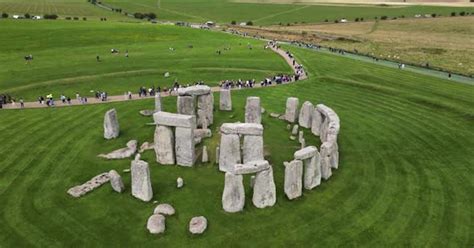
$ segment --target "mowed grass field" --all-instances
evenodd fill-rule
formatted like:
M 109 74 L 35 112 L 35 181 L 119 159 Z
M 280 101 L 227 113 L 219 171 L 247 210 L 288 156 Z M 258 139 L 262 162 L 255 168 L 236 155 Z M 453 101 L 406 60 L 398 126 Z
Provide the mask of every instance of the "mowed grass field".
M 291 70 L 280 56 L 269 50 L 264 49 L 264 42 L 246 39 L 218 32 L 197 30 L 189 28 L 143 23 L 103 22 L 87 21 L 83 22 L 59 21 L 28 21 L 0 20 L 0 32 L 4 34 L 0 38 L 0 88 L 0 92 L 9 94 L 18 99 L 34 100 L 40 95 L 53 94 L 56 98 L 61 94 L 72 96 L 78 93 L 84 96 L 92 96 L 91 91 L 105 91 L 112 95 L 120 95 L 127 91 L 137 92 L 139 87 L 170 87 L 176 80 L 181 83 L 193 83 L 201 80 L 211 85 L 216 85 L 219 81 L 227 79 L 258 80 L 281 73 L 290 73 Z M 23 57 L 31 53 L 35 57 L 32 62 L 26 63 Z M 112 48 L 120 50 L 121 54 L 115 55 L 110 53 Z M 96 61 L 97 54 L 101 57 L 101 62 Z M 166 72 L 170 72 L 170 77 L 163 77 Z M 127 49 L 130 57 L 124 57 Z M 218 55 L 216 50 L 221 50 L 222 54 Z
M 337 19 L 346 18 L 352 20 L 356 18 L 364 18 L 367 20 L 372 20 L 376 17 L 380 18 L 381 16 L 398 17 L 403 15 L 407 17 L 412 17 L 417 14 L 430 14 L 435 13 L 447 16 L 453 11 L 458 12 L 462 11 L 473 12 L 474 7 L 451 7 L 429 6 L 378 6 L 368 5 L 364 6 L 358 5 L 354 6 L 348 5 L 324 5 L 302 4 L 283 4 L 261 3 L 258 1 L 251 3 L 245 3 L 236 1 L 222 0 L 208 0 L 204 1 L 190 0 L 137 0 L 133 1 L 123 0 L 104 0 L 103 2 L 109 5 L 119 7 L 131 13 L 136 12 L 155 12 L 160 20 L 164 20 L 198 22 L 213 21 L 221 23 L 230 23 L 231 21 L 242 22 L 253 21 L 254 25 L 284 24 L 291 23 L 308 23 L 323 22 L 327 19 L 331 22 Z
M 311 78 L 307 81 L 278 87 L 233 92 L 233 112 L 215 112 L 214 136 L 204 142 L 210 149 L 212 161 L 219 136 L 216 131 L 221 123 L 243 121 L 246 96 L 261 96 L 262 106 L 268 111 L 263 117 L 265 146 L 274 169 L 277 191 L 277 204 L 272 208 L 260 210 L 252 206 L 249 178 L 245 178 L 247 201 L 243 213 L 227 214 L 220 208 L 224 177 L 215 164 L 199 164 L 192 169 L 155 164 L 153 151 L 144 152 L 143 158 L 150 163 L 154 190 L 154 201 L 172 203 L 178 214 L 166 219 L 166 233 L 158 236 L 148 234 L 145 225 L 156 204 L 141 202 L 130 196 L 130 175 L 121 171 L 130 167 L 130 160 L 107 161 L 97 158 L 97 154 L 121 147 L 130 139 L 137 139 L 141 142 L 152 140 L 154 128 L 145 124 L 152 119 L 138 115 L 139 110 L 153 107 L 153 101 L 149 100 L 63 108 L 0 111 L 0 155 L 2 162 L 0 166 L 0 245 L 7 247 L 40 246 L 45 247 L 81 246 L 202 247 L 230 246 L 234 247 L 297 246 L 335 247 L 340 246 L 384 247 L 388 246 L 469 247 L 474 243 L 472 221 L 474 146 L 474 91 L 472 86 L 324 54 L 291 48 L 298 59 L 306 66 Z M 288 96 L 298 96 L 301 102 L 307 100 L 328 105 L 338 113 L 342 124 L 339 138 L 340 166 L 329 181 L 312 191 L 305 191 L 301 199 L 289 202 L 283 194 L 284 162 L 291 159 L 299 144 L 290 140 L 284 121 L 268 118 L 268 112 L 283 112 Z M 123 176 L 127 190 L 122 194 L 114 193 L 108 184 L 82 198 L 74 199 L 66 194 L 67 189 L 109 169 L 115 169 Z M 102 138 L 102 120 L 104 112 L 113 107 L 117 109 L 122 133 L 118 140 L 106 141 Z M 190 218 L 198 215 L 207 216 L 209 223 L 208 229 L 203 236 L 191 236 L 186 229 Z M 175 112 L 176 98 L 163 98 L 165 110 Z M 306 143 L 320 146 L 319 142 L 305 129 Z M 178 190 L 175 183 L 178 176 L 184 177 L 185 187 Z

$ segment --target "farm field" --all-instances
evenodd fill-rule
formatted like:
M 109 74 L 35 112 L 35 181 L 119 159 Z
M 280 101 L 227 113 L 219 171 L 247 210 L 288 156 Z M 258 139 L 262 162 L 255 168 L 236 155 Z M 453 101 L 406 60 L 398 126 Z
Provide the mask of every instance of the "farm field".
M 474 44 L 470 41 L 474 40 L 474 25 L 462 25 L 466 23 L 474 23 L 474 16 L 466 17 L 433 18 L 419 19 L 404 19 L 373 22 L 357 22 L 332 24 L 310 25 L 277 26 L 245 28 L 241 27 L 236 28 L 240 31 L 264 36 L 268 38 L 286 40 L 299 40 L 329 47 L 333 47 L 351 51 L 356 50 L 360 53 L 401 62 L 415 64 L 423 66 L 427 63 L 432 67 L 468 75 L 474 75 Z
M 26 21 L 2 20 L 0 27 L 0 32 L 10 34 L 0 37 L 0 65 L 0 92 L 9 94 L 17 99 L 23 98 L 27 101 L 35 101 L 39 95 L 53 94 L 56 98 L 63 94 L 73 97 L 77 92 L 82 96 L 92 96 L 95 91 L 106 91 L 110 95 L 120 95 L 128 91 L 137 92 L 140 87 L 171 87 L 175 80 L 181 83 L 193 83 L 202 80 L 212 85 L 226 79 L 243 80 L 254 79 L 261 80 L 266 77 L 291 72 L 285 61 L 273 52 L 263 49 L 264 42 L 246 39 L 218 32 L 198 30 L 189 28 L 141 23 L 101 22 L 87 21 L 83 22 L 59 21 Z M 26 63 L 23 57 L 30 54 L 34 56 L 34 61 Z M 112 48 L 117 49 L 122 52 L 117 55 L 110 52 Z M 166 72 L 171 73 L 168 78 L 163 77 Z M 100 56 L 101 62 L 96 61 L 96 55 Z M 217 55 L 216 50 L 221 50 L 223 54 Z M 130 57 L 124 57 L 127 49 Z
M 312 53 L 302 49 L 289 48 L 306 67 L 311 79 L 285 86 L 233 92 L 234 111 L 230 112 L 215 111 L 214 136 L 204 142 L 209 148 L 211 161 L 220 135 L 215 131 L 221 123 L 243 121 L 246 96 L 260 96 L 267 111 L 263 118 L 265 147 L 274 170 L 277 190 L 277 204 L 272 208 L 258 210 L 250 204 L 249 178 L 245 178 L 247 201 L 243 213 L 228 214 L 221 209 L 221 200 L 224 178 L 213 163 L 189 168 L 157 165 L 152 151 L 145 152 L 142 158 L 150 162 L 155 200 L 173 204 L 178 214 L 166 219 L 166 233 L 157 237 L 146 232 L 145 223 L 156 204 L 140 202 L 130 196 L 130 175 L 121 171 L 130 167 L 130 160 L 105 161 L 95 156 L 123 146 L 128 140 L 151 141 L 154 129 L 146 124 L 152 119 L 138 115 L 139 110 L 153 107 L 151 100 L 61 108 L 0 111 L 0 139 L 4 141 L 0 147 L 0 203 L 0 245 L 8 247 L 41 246 L 53 247 L 70 246 L 147 246 L 201 247 L 232 246 L 306 246 L 311 243 L 320 246 L 418 246 L 467 247 L 473 243 L 471 218 L 474 153 L 473 117 L 474 113 L 474 92 L 471 86 L 325 54 Z M 285 99 L 296 95 L 300 100 L 326 104 L 337 112 L 341 120 L 341 131 L 339 136 L 340 166 L 330 179 L 312 191 L 306 191 L 301 199 L 289 202 L 283 194 L 283 162 L 291 159 L 300 144 L 290 140 L 285 122 L 267 117 L 268 113 L 285 111 Z M 73 199 L 66 194 L 67 189 L 111 168 L 123 175 L 127 190 L 122 194 L 114 193 L 108 184 L 80 199 Z M 112 142 L 102 139 L 102 120 L 104 112 L 113 107 L 117 109 L 121 128 L 121 136 Z M 208 229 L 202 236 L 191 236 L 187 230 L 189 218 L 203 214 L 209 221 Z M 176 111 L 176 98 L 163 98 L 165 111 Z M 178 175 L 185 179 L 185 187 L 177 191 L 175 182 Z M 307 144 L 320 145 L 305 129 Z
M 372 20 L 376 17 L 387 16 L 391 18 L 401 16 L 412 17 L 417 14 L 430 14 L 435 13 L 447 16 L 453 11 L 458 12 L 463 11 L 474 12 L 474 7 L 452 7 L 430 6 L 380 6 L 366 5 L 362 6 L 358 5 L 354 6 L 343 5 L 283 4 L 261 3 L 258 1 L 251 3 L 246 3 L 224 0 L 210 0 L 206 1 L 186 0 L 138 0 L 134 1 L 122 0 L 103 0 L 105 4 L 122 8 L 130 13 L 137 12 L 155 12 L 160 20 L 197 22 L 214 21 L 220 23 L 229 23 L 234 20 L 238 23 L 251 21 L 256 25 L 262 25 L 295 23 L 308 23 L 323 22 L 327 19 L 331 22 L 337 19 L 346 18 L 352 20 L 356 18 L 364 18 L 367 20 Z

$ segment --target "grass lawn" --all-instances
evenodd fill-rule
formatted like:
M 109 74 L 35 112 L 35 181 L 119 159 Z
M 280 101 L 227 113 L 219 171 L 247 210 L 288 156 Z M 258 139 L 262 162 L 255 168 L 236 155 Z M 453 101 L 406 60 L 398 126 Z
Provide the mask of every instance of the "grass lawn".
M 26 21 L 0 20 L 0 33 L 9 34 L 0 36 L 0 65 L 0 93 L 7 93 L 17 98 L 22 97 L 26 100 L 35 100 L 40 95 L 52 94 L 57 97 L 61 94 L 72 96 L 77 92 L 83 95 L 91 95 L 90 90 L 105 90 L 111 95 L 122 94 L 127 91 L 137 92 L 139 87 L 164 86 L 169 87 L 176 79 L 181 83 L 189 83 L 202 80 L 213 85 L 224 79 L 260 79 L 280 73 L 290 73 L 291 71 L 285 61 L 272 51 L 263 49 L 264 42 L 241 38 L 223 33 L 171 26 L 142 23 L 105 22 L 91 21 L 80 22 L 64 21 Z M 23 57 L 31 53 L 35 59 L 27 65 Z M 113 56 L 110 52 L 112 48 L 119 49 L 121 54 Z M 102 62 L 96 62 L 96 55 L 100 55 Z M 125 50 L 129 50 L 129 59 L 124 56 Z M 170 72 L 170 77 L 164 78 L 164 72 Z M 222 55 L 215 54 L 217 50 L 222 50 Z M 249 43 L 253 49 L 248 48 Z
M 472 221 L 472 169 L 474 165 L 474 90 L 471 86 L 329 55 L 291 48 L 299 60 L 306 66 L 311 78 L 307 81 L 280 87 L 233 92 L 234 112 L 215 112 L 214 131 L 223 122 L 243 121 L 245 98 L 254 95 L 262 97 L 262 105 L 267 111 L 263 119 L 265 144 L 273 166 L 277 189 L 277 204 L 272 208 L 261 210 L 252 206 L 249 178 L 245 178 L 247 200 L 244 213 L 227 214 L 220 208 L 224 177 L 214 164 L 199 165 L 191 169 L 155 164 L 153 151 L 146 152 L 142 158 L 150 162 L 155 198 L 160 202 L 169 202 L 177 209 L 177 215 L 166 219 L 167 230 L 164 235 L 154 236 L 147 233 L 145 225 L 155 205 L 151 203 L 143 203 L 130 196 L 130 175 L 121 171 L 131 165 L 129 160 L 107 161 L 97 158 L 97 154 L 121 147 L 131 138 L 151 142 L 154 127 L 144 125 L 152 119 L 139 116 L 138 111 L 153 106 L 152 100 L 64 108 L 0 111 L 0 159 L 0 203 L 0 245 L 8 247 L 41 246 L 53 247 L 66 246 L 142 246 L 205 247 L 228 246 L 247 247 L 288 246 L 319 246 L 323 247 L 354 246 L 384 247 L 388 246 L 467 247 L 474 243 Z M 298 96 L 300 101 L 309 100 L 315 103 L 324 103 L 333 108 L 341 117 L 340 150 L 340 167 L 329 181 L 312 191 L 306 191 L 301 199 L 289 202 L 283 194 L 283 161 L 290 159 L 299 146 L 295 141 L 290 141 L 285 122 L 267 117 L 269 112 L 282 112 L 288 96 Z M 73 199 L 65 193 L 68 188 L 109 169 L 116 169 L 123 176 L 128 191 L 122 194 L 115 193 L 106 185 L 80 199 Z M 102 137 L 102 118 L 105 111 L 113 107 L 117 108 L 122 134 L 117 140 L 105 141 Z M 193 238 L 186 230 L 191 216 L 204 215 L 210 221 L 205 235 Z M 215 131 L 213 138 L 206 140 L 212 160 L 219 136 Z M 164 98 L 165 110 L 175 112 L 176 98 Z M 174 187 L 177 176 L 184 177 L 185 187 L 179 191 Z M 309 144 L 320 145 L 307 129 L 304 136 Z

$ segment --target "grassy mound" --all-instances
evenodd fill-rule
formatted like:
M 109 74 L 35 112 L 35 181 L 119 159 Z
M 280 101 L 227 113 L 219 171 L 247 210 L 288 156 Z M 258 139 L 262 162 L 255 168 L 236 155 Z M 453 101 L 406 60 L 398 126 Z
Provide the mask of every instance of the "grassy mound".
M 266 112 L 283 112 L 286 97 L 294 96 L 317 103 L 325 103 L 339 114 L 342 123 L 339 143 L 341 157 L 340 166 L 331 179 L 312 191 L 306 191 L 300 200 L 289 202 L 283 194 L 283 161 L 290 159 L 299 144 L 289 140 L 285 122 L 264 116 L 263 120 L 265 145 L 270 154 L 277 187 L 277 204 L 272 208 L 260 210 L 252 206 L 250 199 L 249 178 L 245 178 L 247 202 L 243 213 L 227 214 L 220 208 L 224 179 L 214 164 L 199 165 L 193 168 L 161 166 L 153 162 L 153 151 L 146 152 L 143 157 L 150 162 L 155 198 L 160 202 L 168 202 L 175 206 L 178 215 L 166 219 L 167 231 L 162 237 L 147 234 L 145 224 L 154 207 L 152 203 L 143 203 L 130 196 L 130 175 L 121 171 L 129 167 L 130 161 L 103 161 L 95 155 L 123 146 L 127 140 L 152 141 L 153 127 L 144 125 L 151 119 L 139 116 L 138 111 L 154 105 L 150 100 L 65 108 L 28 110 L 0 111 L 0 158 L 0 203 L 0 243 L 6 246 L 152 246 L 161 245 L 179 247 L 185 246 L 210 247 L 227 245 L 236 246 L 344 246 L 468 246 L 474 242 L 472 235 L 472 177 L 474 137 L 473 126 L 474 93 L 471 86 L 333 56 L 294 49 L 294 53 L 306 66 L 311 78 L 307 81 L 279 87 L 233 92 L 234 111 L 230 113 L 216 112 L 214 130 L 223 122 L 243 121 L 245 98 L 253 95 L 260 96 Z M 109 169 L 117 169 L 123 176 L 128 190 L 123 194 L 116 194 L 106 185 L 80 199 L 72 199 L 65 193 L 68 188 Z M 121 138 L 111 141 L 102 140 L 102 114 L 111 107 L 117 108 L 122 131 Z M 210 222 L 205 235 L 193 238 L 187 231 L 188 220 L 195 215 L 205 215 Z M 212 160 L 219 137 L 215 132 L 213 138 L 206 140 Z M 163 98 L 166 110 L 175 111 L 175 98 Z M 184 177 L 185 187 L 179 191 L 174 187 L 178 176 Z M 305 132 L 307 143 L 319 146 L 317 139 Z

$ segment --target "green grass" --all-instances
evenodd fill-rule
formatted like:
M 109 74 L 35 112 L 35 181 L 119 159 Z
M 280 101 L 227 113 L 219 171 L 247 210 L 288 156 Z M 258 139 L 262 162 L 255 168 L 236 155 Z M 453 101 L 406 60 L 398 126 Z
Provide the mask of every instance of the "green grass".
M 339 57 L 292 48 L 296 56 L 306 66 L 311 78 L 307 81 L 280 87 L 233 92 L 234 111 L 230 113 L 215 111 L 214 131 L 223 122 L 243 121 L 245 98 L 253 95 L 260 96 L 267 111 L 263 119 L 265 143 L 273 166 L 277 189 L 277 204 L 272 208 L 261 210 L 252 206 L 249 178 L 245 178 L 247 198 L 244 213 L 227 214 L 220 208 L 224 178 L 215 165 L 209 164 L 188 168 L 156 165 L 152 151 L 146 152 L 142 158 L 150 162 L 155 198 L 160 202 L 169 202 L 175 206 L 178 215 L 166 219 L 167 230 L 164 235 L 154 236 L 147 233 L 145 226 L 155 204 L 141 202 L 130 196 L 130 175 L 121 172 L 131 164 L 129 160 L 105 161 L 95 155 L 123 146 L 128 140 L 151 141 L 154 127 L 144 125 L 152 119 L 139 116 L 137 111 L 154 106 L 150 100 L 64 108 L 0 111 L 0 159 L 0 224 L 0 244 L 6 247 L 45 246 L 87 246 L 214 247 L 218 246 L 257 247 L 319 246 L 324 247 L 351 246 L 385 247 L 389 246 L 468 247 L 474 243 L 472 221 L 474 146 L 474 90 L 471 86 Z M 325 103 L 336 111 L 341 118 L 340 149 L 340 167 L 329 181 L 312 191 L 305 191 L 302 199 L 289 202 L 283 194 L 283 161 L 290 160 L 299 144 L 289 140 L 285 122 L 269 118 L 266 114 L 284 111 L 285 98 L 298 95 L 300 101 L 309 100 L 315 103 Z M 117 195 L 108 184 L 80 199 L 73 199 L 65 193 L 68 188 L 110 169 L 117 169 L 124 176 L 127 192 Z M 113 107 L 117 108 L 122 134 L 117 140 L 105 141 L 102 137 L 102 118 L 105 111 Z M 205 235 L 193 238 L 187 231 L 188 220 L 195 215 L 205 215 L 210 222 Z M 213 138 L 205 141 L 210 148 L 212 159 L 219 137 L 215 131 Z M 164 98 L 165 110 L 175 111 L 176 98 Z M 180 190 L 174 189 L 177 176 L 184 177 L 185 187 Z M 307 143 L 318 145 L 317 139 L 305 132 Z
M 190 83 L 201 80 L 213 85 L 224 79 L 260 79 L 280 73 L 287 73 L 291 71 L 283 59 L 272 51 L 263 49 L 264 42 L 246 39 L 218 32 L 204 31 L 188 28 L 140 23 L 100 22 L 89 21 L 85 22 L 55 21 L 26 21 L 0 20 L 0 33 L 10 34 L 0 36 L 0 65 L 0 92 L 10 94 L 18 99 L 22 97 L 26 100 L 35 100 L 39 95 L 54 94 L 57 98 L 60 94 L 73 95 L 78 92 L 82 95 L 91 95 L 90 90 L 105 90 L 111 95 L 120 95 L 127 91 L 137 92 L 139 87 L 163 86 L 170 87 L 175 79 L 182 83 Z M 30 64 L 26 64 L 23 57 L 31 53 L 35 58 Z M 114 56 L 110 52 L 111 48 L 119 49 L 122 53 Z M 166 71 L 172 75 L 168 79 L 163 76 Z M 96 55 L 100 55 L 102 62 L 96 62 Z M 125 50 L 129 50 L 129 59 L 124 56 Z M 215 54 L 217 49 L 222 50 L 222 55 Z M 231 47 L 230 51 L 224 51 L 224 47 Z M 253 50 L 248 49 L 248 44 L 252 44 Z M 172 46 L 176 51 L 169 51 Z
M 104 0 L 103 2 L 112 6 L 120 7 L 131 13 L 136 12 L 155 12 L 160 20 L 164 20 L 197 22 L 214 21 L 222 23 L 229 23 L 236 20 L 237 23 L 251 21 L 258 25 L 297 23 L 305 22 L 307 23 L 322 22 L 327 19 L 332 22 L 337 19 L 346 18 L 351 21 L 357 18 L 363 18 L 367 20 L 371 20 L 375 17 L 388 16 L 389 18 L 402 16 L 411 17 L 417 14 L 430 14 L 434 13 L 449 16 L 452 11 L 458 12 L 462 11 L 473 12 L 474 8 L 470 7 L 411 6 L 390 7 L 376 6 L 319 5 L 289 4 L 240 3 L 236 1 L 224 0 L 208 0 L 204 1 L 190 0 L 137 0 L 133 1 L 125 0 Z

